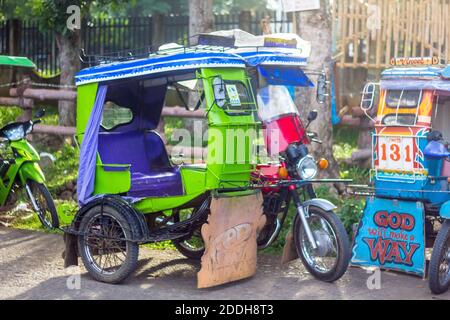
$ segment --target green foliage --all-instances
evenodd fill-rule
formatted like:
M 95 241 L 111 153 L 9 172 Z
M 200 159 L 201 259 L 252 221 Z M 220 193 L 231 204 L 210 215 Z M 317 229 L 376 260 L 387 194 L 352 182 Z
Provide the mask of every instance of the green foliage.
M 49 167 L 45 169 L 45 173 L 47 181 L 46 184 L 49 189 L 53 194 L 57 192 L 61 187 L 65 185 L 69 182 L 76 180 L 78 171 L 78 164 L 79 152 L 77 147 L 72 146 L 68 144 L 64 144 L 62 148 L 53 155 L 57 158 L 54 165 Z
M 347 198 L 340 201 L 339 210 L 338 208 L 337 213 L 351 239 L 353 234 L 353 225 L 359 222 L 362 216 L 362 213 L 364 209 L 365 200 L 361 198 L 352 196 Z
M 358 167 L 359 166 L 350 166 L 343 164 L 341 165 L 340 166 L 340 178 L 345 179 L 351 179 L 353 180 L 353 184 L 361 184 L 365 185 L 369 182 L 370 178 L 370 169 Z
M 6 107 L 0 106 L 0 111 L 1 109 L 0 116 L 0 127 L 2 127 L 9 123 L 14 122 L 22 113 L 22 109 L 18 107 Z

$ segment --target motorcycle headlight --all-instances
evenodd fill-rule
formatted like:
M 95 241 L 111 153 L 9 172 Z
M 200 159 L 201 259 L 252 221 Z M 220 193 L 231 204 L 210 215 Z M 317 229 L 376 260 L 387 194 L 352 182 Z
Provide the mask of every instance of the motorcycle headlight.
M 315 178 L 318 172 L 318 168 L 316 163 L 314 159 L 311 155 L 307 155 L 298 162 L 297 167 L 297 171 L 300 177 L 304 180 L 311 180 Z
M 11 141 L 15 141 L 23 139 L 24 135 L 25 137 L 24 127 L 23 125 L 19 125 L 4 131 L 3 133 L 6 138 Z

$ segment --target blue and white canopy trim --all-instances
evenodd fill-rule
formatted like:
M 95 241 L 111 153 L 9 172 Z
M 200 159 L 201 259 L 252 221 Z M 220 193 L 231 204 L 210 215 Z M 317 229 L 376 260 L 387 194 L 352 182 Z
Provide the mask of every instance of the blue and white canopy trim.
M 141 76 L 154 75 L 155 77 L 174 74 L 181 74 L 201 68 L 218 68 L 225 67 L 246 68 L 245 61 L 239 56 L 232 54 L 216 52 L 193 52 L 189 53 L 185 53 L 155 56 L 143 59 L 118 62 L 87 68 L 80 71 L 76 76 L 76 86 L 96 82 L 102 82 Z
M 394 68 L 386 70 L 382 73 L 381 88 L 389 90 L 431 90 L 450 91 L 450 65 L 443 67 L 431 67 L 409 68 Z

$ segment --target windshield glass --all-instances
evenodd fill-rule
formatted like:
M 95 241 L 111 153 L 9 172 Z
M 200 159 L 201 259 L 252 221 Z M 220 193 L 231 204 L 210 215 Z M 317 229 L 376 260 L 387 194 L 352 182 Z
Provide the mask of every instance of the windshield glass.
M 389 90 L 386 99 L 386 103 L 387 107 L 392 108 L 417 108 L 420 104 L 422 96 L 422 92 L 419 90 Z
M 284 115 L 293 114 L 298 114 L 297 108 L 287 88 L 283 86 L 274 86 L 270 85 L 260 89 L 257 96 L 258 108 L 258 112 L 259 116 L 262 121 L 268 121 L 276 119 Z

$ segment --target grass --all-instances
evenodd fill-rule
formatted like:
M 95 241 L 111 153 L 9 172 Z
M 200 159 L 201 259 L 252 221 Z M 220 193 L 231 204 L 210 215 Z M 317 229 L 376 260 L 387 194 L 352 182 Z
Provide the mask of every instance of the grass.
M 33 230 L 37 230 L 52 233 L 59 233 L 58 229 L 50 231 L 43 227 L 39 219 L 35 213 L 31 210 L 27 210 L 18 213 L 19 218 L 13 222 L 13 227 L 20 229 Z M 55 200 L 55 206 L 56 206 L 61 226 L 68 225 L 70 224 L 78 209 L 78 205 L 75 201 L 71 201 Z

